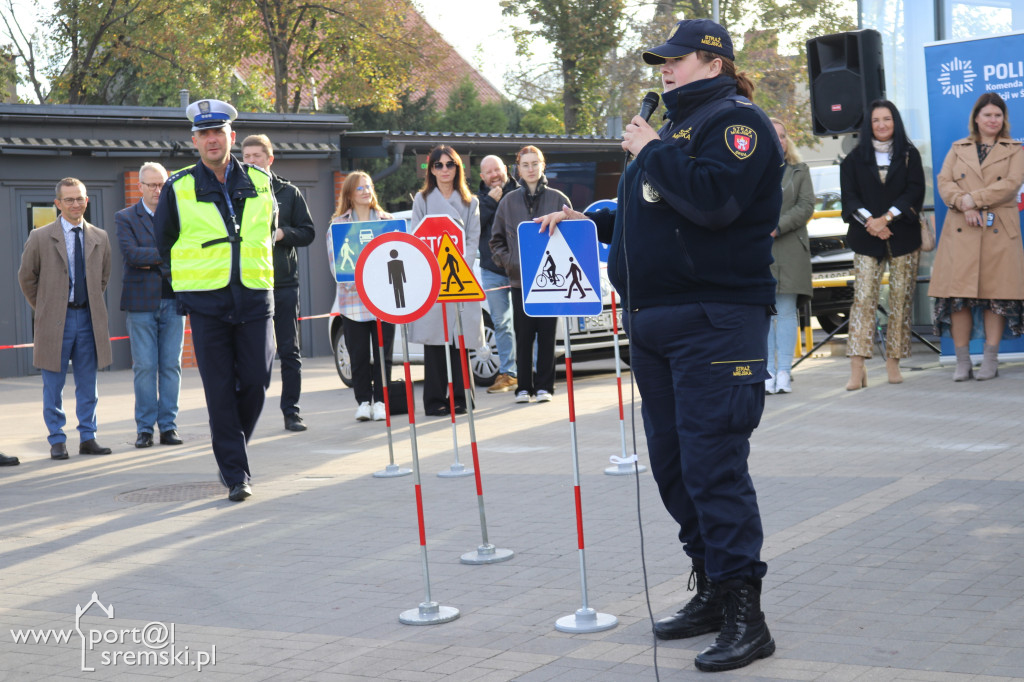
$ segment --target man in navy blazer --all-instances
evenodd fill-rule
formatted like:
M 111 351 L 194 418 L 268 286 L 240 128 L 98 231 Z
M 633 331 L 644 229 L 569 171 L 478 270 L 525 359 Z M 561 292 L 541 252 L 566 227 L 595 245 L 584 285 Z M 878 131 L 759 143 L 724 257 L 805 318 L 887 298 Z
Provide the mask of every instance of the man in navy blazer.
M 154 423 L 159 430 L 161 445 L 177 445 L 183 442 L 177 431 L 176 419 L 178 408 L 184 326 L 184 316 L 178 314 L 173 290 L 159 268 L 161 260 L 154 234 L 153 219 L 168 173 L 159 163 L 144 163 L 139 172 L 139 188 L 143 197 L 139 202 L 116 213 L 115 220 L 119 242 L 124 261 L 121 309 L 127 311 L 127 324 L 133 361 L 135 402 L 135 418 L 137 426 L 136 448 L 153 446 Z

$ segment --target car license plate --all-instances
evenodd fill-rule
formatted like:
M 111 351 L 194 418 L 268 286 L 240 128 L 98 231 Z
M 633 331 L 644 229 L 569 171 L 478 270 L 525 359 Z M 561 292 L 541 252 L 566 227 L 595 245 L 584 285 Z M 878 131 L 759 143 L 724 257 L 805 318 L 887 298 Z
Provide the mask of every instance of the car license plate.
M 848 280 L 854 277 L 854 270 L 840 270 L 836 271 L 818 272 L 813 274 L 814 286 L 835 286 L 836 280 Z
M 577 326 L 580 333 L 597 331 L 602 332 L 608 332 L 612 330 L 612 322 L 611 311 L 607 310 L 596 316 L 582 317 L 577 318 Z

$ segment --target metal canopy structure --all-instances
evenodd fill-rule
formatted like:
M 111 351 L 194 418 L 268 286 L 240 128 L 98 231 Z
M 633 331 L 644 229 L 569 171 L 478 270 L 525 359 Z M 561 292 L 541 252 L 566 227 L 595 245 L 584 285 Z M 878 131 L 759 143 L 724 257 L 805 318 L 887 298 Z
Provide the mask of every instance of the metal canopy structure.
M 413 153 L 428 153 L 431 148 L 439 144 L 447 144 L 455 148 L 461 155 L 475 157 L 491 154 L 507 155 L 515 152 L 525 145 L 532 144 L 542 148 L 548 160 L 562 162 L 587 161 L 608 161 L 612 155 L 622 155 L 621 139 L 592 136 L 434 132 L 412 131 L 346 131 L 341 134 L 339 145 L 343 158 L 390 158 L 398 151 Z

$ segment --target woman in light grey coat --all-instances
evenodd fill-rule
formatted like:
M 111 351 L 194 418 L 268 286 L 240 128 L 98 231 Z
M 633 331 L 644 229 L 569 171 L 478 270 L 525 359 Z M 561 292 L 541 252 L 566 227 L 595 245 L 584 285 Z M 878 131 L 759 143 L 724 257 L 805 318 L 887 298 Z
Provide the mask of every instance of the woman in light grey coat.
M 465 239 L 464 259 L 470 264 L 476 259 L 480 234 L 479 206 L 477 197 L 470 192 L 465 181 L 465 171 L 461 159 L 454 149 L 446 145 L 440 145 L 431 150 L 427 161 L 428 171 L 424 186 L 414 199 L 411 222 L 415 230 L 424 217 L 432 215 L 449 215 L 463 228 Z M 447 388 L 447 370 L 444 352 L 445 336 L 441 304 L 435 304 L 427 314 L 409 325 L 410 340 L 424 345 L 424 376 L 423 403 L 427 416 L 444 416 L 449 414 L 450 404 Z M 467 410 L 457 343 L 455 304 L 448 307 L 448 337 L 450 346 L 455 412 L 461 414 Z M 482 315 L 480 303 L 466 303 L 462 314 L 466 348 L 478 348 L 483 344 Z
M 772 275 L 777 280 L 776 303 L 778 314 L 773 318 L 768 334 L 768 370 L 772 376 L 766 382 L 766 393 L 791 393 L 791 369 L 796 343 L 798 320 L 797 314 L 799 298 L 812 296 L 813 291 L 807 223 L 814 211 L 814 192 L 807 164 L 801 163 L 782 121 L 772 118 L 784 151 L 785 167 L 782 183 L 783 199 L 778 226 L 774 231 Z

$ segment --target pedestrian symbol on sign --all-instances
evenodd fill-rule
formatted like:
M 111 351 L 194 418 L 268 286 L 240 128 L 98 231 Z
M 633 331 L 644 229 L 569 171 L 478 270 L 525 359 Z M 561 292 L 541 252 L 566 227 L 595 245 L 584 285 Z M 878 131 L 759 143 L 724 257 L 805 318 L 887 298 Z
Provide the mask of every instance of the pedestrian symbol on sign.
M 442 233 L 438 242 L 437 261 L 443 279 L 438 295 L 438 302 L 458 302 L 483 301 L 486 297 L 474 274 L 449 234 Z

